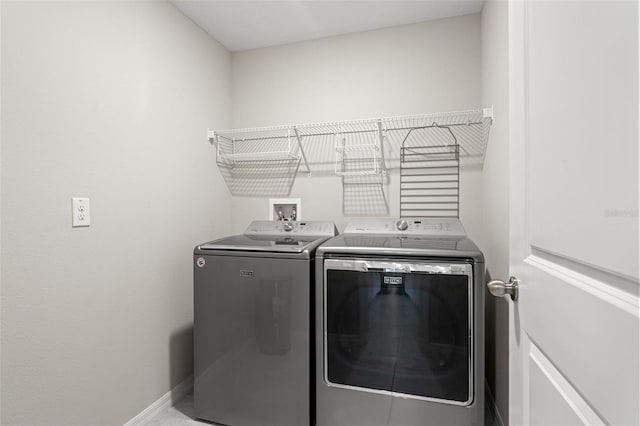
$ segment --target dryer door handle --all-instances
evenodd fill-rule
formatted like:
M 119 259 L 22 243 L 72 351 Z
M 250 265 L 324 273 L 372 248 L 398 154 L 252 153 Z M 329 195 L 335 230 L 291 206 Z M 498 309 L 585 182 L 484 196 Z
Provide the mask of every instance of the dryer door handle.
M 347 270 L 362 272 L 380 272 L 403 273 L 449 274 L 456 274 L 471 275 L 472 271 L 472 265 L 468 263 L 426 262 L 417 263 L 397 262 L 393 261 L 360 259 L 328 259 L 324 261 L 324 269 Z

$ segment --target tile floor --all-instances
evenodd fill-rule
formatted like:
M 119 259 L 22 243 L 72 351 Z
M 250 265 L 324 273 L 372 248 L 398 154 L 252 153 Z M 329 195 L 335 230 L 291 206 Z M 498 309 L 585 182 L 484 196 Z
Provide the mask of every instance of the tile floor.
M 171 426 L 194 425 L 208 425 L 209 423 L 197 421 L 193 419 L 193 393 L 191 392 L 181 400 L 172 406 L 166 408 L 147 420 L 140 426 Z
M 166 408 L 154 416 L 148 419 L 144 424 L 146 426 L 171 426 L 198 425 L 203 426 L 212 424 L 210 423 L 198 421 L 193 419 L 193 393 L 190 393 L 181 400 L 177 402 L 174 406 Z M 492 409 L 487 405 L 485 408 L 485 426 L 499 426 Z

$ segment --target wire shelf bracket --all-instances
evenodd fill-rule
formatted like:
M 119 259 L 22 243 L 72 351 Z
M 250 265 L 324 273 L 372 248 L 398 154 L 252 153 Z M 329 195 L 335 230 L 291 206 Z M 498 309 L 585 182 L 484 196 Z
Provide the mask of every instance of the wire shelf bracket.
M 385 131 L 381 119 L 367 121 L 341 122 L 334 136 L 335 142 L 335 154 L 334 173 L 339 176 L 387 175 L 384 158 L 384 149 Z

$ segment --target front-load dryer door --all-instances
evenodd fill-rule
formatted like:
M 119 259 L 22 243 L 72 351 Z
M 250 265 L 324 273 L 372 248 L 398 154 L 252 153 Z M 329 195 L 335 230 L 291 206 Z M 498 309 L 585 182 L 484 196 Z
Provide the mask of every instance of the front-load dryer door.
M 473 399 L 472 348 L 472 265 L 465 263 L 409 263 L 405 261 L 356 259 L 352 260 L 327 259 L 324 265 L 324 379 L 327 385 L 367 392 L 381 393 L 458 405 L 470 405 Z

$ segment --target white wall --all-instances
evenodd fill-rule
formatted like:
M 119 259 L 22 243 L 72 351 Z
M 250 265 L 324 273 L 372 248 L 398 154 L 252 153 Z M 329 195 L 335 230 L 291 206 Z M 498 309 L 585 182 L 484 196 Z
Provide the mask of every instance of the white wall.
M 232 53 L 232 118 L 234 127 L 250 127 L 462 110 L 481 107 L 480 59 L 480 15 L 465 16 L 303 42 L 289 45 Z M 313 164 L 313 178 L 299 174 L 289 196 L 302 199 L 303 220 L 335 220 L 341 229 L 348 219 L 342 212 L 342 187 L 340 178 L 331 173 L 331 164 Z M 480 171 L 467 170 L 462 173 L 461 216 L 469 234 L 473 237 L 481 233 L 480 196 Z M 268 198 L 234 197 L 232 202 L 234 214 L 233 227 L 235 232 L 241 232 L 252 219 L 266 218 Z M 391 216 L 399 215 L 397 170 L 391 172 L 386 190 Z
M 494 279 L 506 280 L 509 276 L 509 122 L 508 57 L 508 2 L 500 0 L 485 2 L 481 15 L 482 25 L 482 104 L 493 105 L 495 118 L 491 127 L 482 176 L 482 188 L 483 232 L 478 242 L 485 255 L 487 270 Z M 486 377 L 503 420 L 508 421 L 508 305 L 505 299 L 497 299 L 488 293 L 485 298 L 486 318 Z
M 509 226 L 501 220 L 508 199 L 485 189 L 506 183 L 507 128 L 506 75 L 501 48 L 505 41 L 506 7 L 487 3 L 482 15 L 466 16 L 231 54 L 168 4 L 156 2 L 53 3 L 1 3 L 2 129 L 1 186 L 2 198 L 2 418 L 2 424 L 122 424 L 191 373 L 192 280 L 191 249 L 197 242 L 242 230 L 250 220 L 267 216 L 267 198 L 231 197 L 214 165 L 214 152 L 204 140 L 204 129 L 255 126 L 460 110 L 495 104 L 496 113 L 483 176 L 479 170 L 463 170 L 461 217 L 470 235 L 483 246 L 490 270 L 500 277 L 506 268 L 507 234 L 495 235 Z M 327 172 L 327 164 L 315 164 L 312 179 L 300 174 L 290 196 L 302 198 L 304 219 L 333 219 L 342 227 L 348 219 L 342 213 L 341 179 Z M 70 197 L 90 196 L 92 205 L 92 227 L 71 229 Z M 386 191 L 391 215 L 398 215 L 397 171 L 391 171 Z M 501 397 L 500 378 L 494 378 L 499 405 L 507 400 Z M 487 232 L 483 231 L 483 219 L 490 215 Z
M 204 138 L 207 126 L 229 127 L 230 54 L 167 2 L 2 2 L 2 141 L 1 185 L 2 203 L 2 424 L 121 425 L 192 373 L 192 277 L 191 252 L 196 243 L 228 232 L 220 225 L 230 221 L 230 197 L 214 165 L 214 152 Z M 71 196 L 90 196 L 92 215 L 90 228 L 71 228 Z

